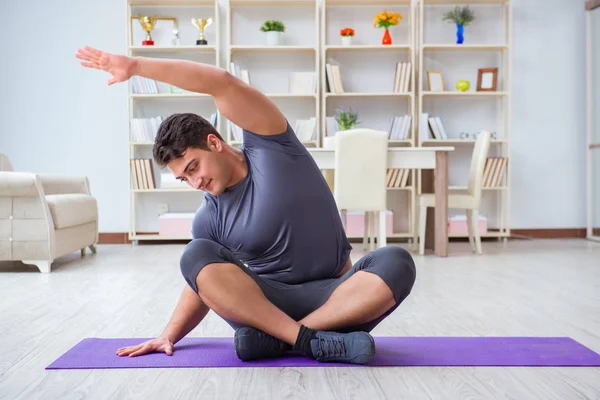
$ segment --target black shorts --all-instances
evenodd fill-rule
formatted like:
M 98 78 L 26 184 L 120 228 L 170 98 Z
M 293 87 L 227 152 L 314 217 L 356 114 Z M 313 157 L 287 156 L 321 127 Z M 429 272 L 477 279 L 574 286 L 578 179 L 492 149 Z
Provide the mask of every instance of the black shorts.
M 410 294 L 415 281 L 416 274 L 414 262 L 409 252 L 400 247 L 390 246 L 379 248 L 363 256 L 342 277 L 312 281 L 296 284 L 289 284 L 263 278 L 247 267 L 226 248 L 218 243 L 205 239 L 198 239 L 191 241 L 186 247 L 180 261 L 181 271 L 187 283 L 197 294 L 196 278 L 201 269 L 208 264 L 219 263 L 231 263 L 236 265 L 255 281 L 269 301 L 293 319 L 299 321 L 323 305 L 336 288 L 358 271 L 364 271 L 372 273 L 378 276 L 386 283 L 393 293 L 396 304 L 383 315 L 376 319 L 367 323 L 335 330 L 339 332 L 364 331 L 369 332 L 400 305 L 399 304 Z M 242 326 L 232 321 L 226 320 L 235 329 Z

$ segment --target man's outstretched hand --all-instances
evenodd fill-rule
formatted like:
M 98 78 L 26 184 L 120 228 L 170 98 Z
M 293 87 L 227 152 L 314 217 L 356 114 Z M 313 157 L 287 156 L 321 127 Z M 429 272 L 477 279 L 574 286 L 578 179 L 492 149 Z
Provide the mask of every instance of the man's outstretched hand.
M 76 57 L 82 60 L 81 65 L 89 68 L 93 68 L 105 71 L 111 74 L 112 76 L 108 81 L 108 85 L 129 80 L 133 75 L 134 63 L 134 59 L 130 57 L 105 52 L 86 46 L 78 50 Z
M 173 354 L 174 348 L 173 343 L 168 339 L 159 337 L 155 339 L 149 340 L 145 342 L 138 345 L 121 348 L 117 350 L 116 354 L 119 356 L 128 356 L 133 357 L 150 353 L 157 352 L 163 352 L 170 356 Z

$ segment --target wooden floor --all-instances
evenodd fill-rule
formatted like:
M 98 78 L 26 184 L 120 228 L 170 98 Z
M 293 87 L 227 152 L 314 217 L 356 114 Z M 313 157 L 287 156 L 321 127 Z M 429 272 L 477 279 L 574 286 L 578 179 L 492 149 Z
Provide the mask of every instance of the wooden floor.
M 45 367 L 85 337 L 152 337 L 160 333 L 171 313 L 183 284 L 177 265 L 183 245 L 100 245 L 97 254 L 82 258 L 75 253 L 57 261 L 50 275 L 40 274 L 35 268 L 16 263 L 0 263 L 0 399 L 238 399 L 281 399 L 285 398 L 338 399 L 600 399 L 600 368 L 470 368 L 378 368 L 186 369 L 94 370 L 44 371 Z M 600 244 L 579 240 L 484 242 L 484 256 L 470 255 L 466 243 L 451 243 L 451 257 L 415 256 L 418 271 L 414 292 L 399 309 L 373 331 L 373 335 L 508 336 L 569 336 L 600 353 Z M 230 327 L 212 313 L 190 336 L 233 336 Z M 362 253 L 355 251 L 354 260 Z

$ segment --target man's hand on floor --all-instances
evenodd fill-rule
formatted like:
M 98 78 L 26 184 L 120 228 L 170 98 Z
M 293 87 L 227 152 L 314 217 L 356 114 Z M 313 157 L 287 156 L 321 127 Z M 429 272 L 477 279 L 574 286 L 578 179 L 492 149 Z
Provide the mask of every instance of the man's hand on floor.
M 163 352 L 170 356 L 173 354 L 174 348 L 173 344 L 168 338 L 159 337 L 158 338 L 147 341 L 138 345 L 121 348 L 117 350 L 116 354 L 119 356 L 128 356 L 133 357 L 150 353 L 157 352 Z

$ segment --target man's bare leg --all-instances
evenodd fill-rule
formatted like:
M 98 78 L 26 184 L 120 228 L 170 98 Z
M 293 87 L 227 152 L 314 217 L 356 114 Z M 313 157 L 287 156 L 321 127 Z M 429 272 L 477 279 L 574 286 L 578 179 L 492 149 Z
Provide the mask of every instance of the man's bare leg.
M 325 304 L 298 322 L 314 330 L 334 330 L 344 327 L 357 325 L 373 321 L 394 306 L 396 302 L 391 290 L 379 276 L 365 271 L 358 271 L 335 290 Z
M 222 317 L 240 324 L 254 327 L 291 345 L 295 344 L 300 328 L 300 323 L 295 321 L 269 301 L 264 295 L 258 284 L 239 267 L 233 264 L 207 264 L 200 272 L 196 279 L 199 294 L 205 304 Z

